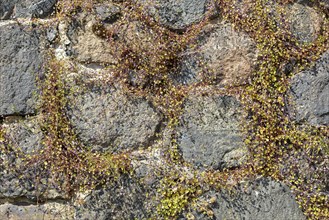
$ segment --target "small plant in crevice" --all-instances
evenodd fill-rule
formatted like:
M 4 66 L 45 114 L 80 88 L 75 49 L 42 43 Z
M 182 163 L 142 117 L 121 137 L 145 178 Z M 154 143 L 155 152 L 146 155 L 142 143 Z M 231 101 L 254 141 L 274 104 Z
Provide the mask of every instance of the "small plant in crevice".
M 300 127 L 290 119 L 287 108 L 289 85 L 289 80 L 291 76 L 307 67 L 311 62 L 316 60 L 322 53 L 328 49 L 329 24 L 327 19 L 325 19 L 318 37 L 312 44 L 301 44 L 285 27 L 289 26 L 283 18 L 286 16 L 282 5 L 268 4 L 272 1 L 255 0 L 251 2 L 248 14 L 242 14 L 238 6 L 230 1 L 223 0 L 219 2 L 225 18 L 235 24 L 238 28 L 246 31 L 257 42 L 260 53 L 258 59 L 258 68 L 253 77 L 252 83 L 246 87 L 243 99 L 246 111 L 250 113 L 250 119 L 244 127 L 249 135 L 245 142 L 249 147 L 251 155 L 250 165 L 252 168 L 252 172 L 284 181 L 293 189 L 297 196 L 297 200 L 302 207 L 306 216 L 312 219 L 329 218 L 327 202 L 329 197 L 325 192 L 324 180 L 328 166 L 328 155 L 325 149 L 328 144 L 328 128 L 322 127 L 313 128 L 309 126 Z M 294 62 L 294 68 L 287 72 L 285 67 Z
M 160 183 L 160 187 L 158 188 L 158 192 L 160 199 L 160 201 L 157 207 L 157 214 L 166 219 L 172 219 L 176 218 L 179 214 L 199 196 L 202 194 L 201 182 L 195 173 L 188 173 L 176 170 L 172 170 L 169 176 L 163 178 Z
M 207 188 L 212 187 L 216 189 L 227 188 L 236 184 L 243 178 L 250 178 L 257 175 L 268 176 L 287 183 L 294 192 L 298 201 L 307 217 L 311 219 L 324 219 L 329 218 L 328 202 L 329 198 L 327 186 L 329 127 L 299 126 L 290 119 L 287 108 L 290 77 L 305 68 L 328 49 L 329 25 L 326 15 L 319 35 L 313 43 L 301 44 L 288 29 L 284 6 L 296 2 L 292 0 L 269 1 L 265 0 L 249 0 L 244 9 L 239 7 L 238 1 L 226 0 L 217 0 L 217 4 L 224 18 L 248 34 L 256 41 L 259 52 L 257 67 L 250 84 L 242 88 L 242 101 L 251 119 L 245 123 L 244 130 L 249 135 L 245 142 L 251 154 L 250 163 L 237 169 L 220 171 L 209 171 L 202 173 L 189 173 L 173 169 L 167 171 L 158 188 L 159 202 L 156 216 L 160 218 L 170 219 L 175 218 Z M 122 9 L 121 16 L 109 29 L 100 22 L 93 26 L 94 33 L 115 47 L 114 56 L 118 63 L 114 70 L 115 80 L 122 85 L 127 93 L 134 93 L 151 100 L 156 108 L 164 113 L 168 127 L 174 129 L 182 112 L 182 104 L 188 92 L 188 88 L 174 84 L 173 77 L 180 71 L 181 53 L 189 46 L 193 45 L 203 27 L 209 20 L 208 14 L 199 24 L 193 25 L 182 33 L 177 33 L 159 24 L 158 20 L 146 14 L 143 7 L 130 1 L 117 2 Z M 0 124 L 0 164 L 15 171 L 28 166 L 39 171 L 35 175 L 37 187 L 42 178 L 48 178 L 71 196 L 77 191 L 89 189 L 114 180 L 123 173 L 131 173 L 129 153 L 123 153 L 115 155 L 90 152 L 77 138 L 66 115 L 68 89 L 63 79 L 66 69 L 62 63 L 51 59 L 48 64 L 45 80 L 40 82 L 42 92 L 40 109 L 41 117 L 39 122 L 43 133 L 42 149 L 35 154 L 25 155 L 7 140 L 5 128 Z M 64 0 L 58 2 L 60 16 L 66 13 L 70 16 L 80 10 L 92 10 L 93 4 L 104 1 Z M 172 149 L 168 151 L 168 163 L 182 165 L 175 134 L 172 139 Z M 10 163 L 3 162 L 6 156 L 17 158 L 22 161 L 21 166 L 9 167 Z M 319 1 L 313 1 L 313 6 L 319 13 L 326 14 Z
M 241 176 L 256 175 L 270 176 L 275 179 L 284 181 L 296 192 L 298 200 L 307 216 L 316 219 L 328 216 L 324 202 L 327 197 L 319 192 L 314 191 L 314 186 L 323 189 L 322 179 L 326 169 L 326 159 L 327 155 L 324 150 L 326 133 L 323 128 L 300 128 L 289 118 L 287 110 L 289 82 L 291 76 L 305 68 L 328 48 L 328 20 L 325 19 L 318 37 L 312 44 L 301 44 L 288 28 L 289 24 L 285 21 L 287 11 L 284 10 L 285 5 L 294 3 L 296 1 L 278 1 L 250 0 L 243 6 L 236 1 L 222 0 L 216 2 L 224 19 L 234 24 L 237 28 L 246 32 L 256 41 L 259 52 L 257 67 L 251 83 L 242 89 L 242 99 L 246 111 L 251 116 L 244 129 L 249 136 L 245 141 L 251 154 L 250 164 L 235 171 L 237 177 L 232 182 L 237 182 Z M 194 25 L 184 33 L 176 33 L 167 29 L 159 24 L 156 18 L 152 18 L 144 12 L 143 7 L 130 1 L 119 3 L 122 8 L 122 17 L 108 29 L 101 23 L 95 24 L 93 28 L 96 35 L 108 41 L 116 50 L 114 55 L 118 62 L 114 72 L 117 81 L 124 85 L 127 93 L 132 92 L 150 99 L 165 115 L 169 125 L 173 127 L 178 124 L 178 118 L 182 111 L 182 103 L 187 93 L 182 86 L 176 86 L 171 77 L 178 72 L 180 67 L 180 55 L 188 46 L 193 43 L 203 27 L 208 21 L 206 17 L 199 25 Z M 157 209 L 163 216 L 172 217 L 177 216 L 188 203 L 180 201 L 172 210 L 167 207 L 174 207 L 174 203 L 170 203 L 166 196 L 159 201 L 167 206 Z M 209 180 L 211 186 L 225 187 L 229 180 L 227 176 L 230 172 L 209 172 L 206 176 Z M 184 188 L 184 184 L 173 176 L 175 181 L 169 183 L 172 179 L 164 179 L 168 186 L 174 186 L 163 189 L 169 199 L 172 195 L 169 188 Z M 303 174 L 302 164 L 306 162 L 313 170 L 314 164 L 318 164 L 313 173 Z M 179 158 L 178 148 L 176 144 L 172 143 L 171 159 Z M 313 7 L 322 14 L 318 1 L 314 1 Z M 289 166 L 288 161 L 294 161 L 297 166 Z M 188 198 L 196 196 L 192 192 Z M 307 197 L 318 198 L 319 200 L 309 199 Z M 290 70 L 286 66 L 293 66 Z
M 126 154 L 116 155 L 103 155 L 89 152 L 83 144 L 77 138 L 70 124 L 66 114 L 67 96 L 69 91 L 67 91 L 62 74 L 66 72 L 64 66 L 57 61 L 49 61 L 47 75 L 42 87 L 41 106 L 42 119 L 40 123 L 44 136 L 43 144 L 46 148 L 33 160 L 41 160 L 46 162 L 45 166 L 53 172 L 65 177 L 67 184 L 70 184 L 70 189 L 77 190 L 81 187 L 94 187 L 95 185 L 104 183 L 113 177 L 117 176 L 121 172 L 128 172 L 130 168 L 130 161 Z
M 47 196 L 49 189 L 54 189 L 58 191 L 62 197 L 69 199 L 73 197 L 77 192 L 91 189 L 99 185 L 115 181 L 122 174 L 131 172 L 131 168 L 129 156 L 125 153 L 115 155 L 101 154 L 90 152 L 79 140 L 76 136 L 73 129 L 70 124 L 66 114 L 67 96 L 69 92 L 65 84 L 63 74 L 67 71 L 62 63 L 53 59 L 49 59 L 46 69 L 45 79 L 39 81 L 41 93 L 39 111 L 40 115 L 36 118 L 42 132 L 41 150 L 36 150 L 31 153 L 26 153 L 9 137 L 6 130 L 1 127 L 0 138 L 0 148 L 1 160 L 6 158 L 9 162 L 2 161 L 1 165 L 6 165 L 6 170 L 19 178 L 20 181 L 30 183 L 35 191 L 35 199 L 39 202 L 47 201 Z
M 5 157 L 8 157 L 8 153 L 12 152 L 7 143 L 7 141 L 5 129 L 3 125 L 1 123 L 0 126 L 0 163 L 1 161 L 2 170 L 6 170 L 6 167 L 7 169 L 9 162 L 8 164 L 8 159 Z
M 193 44 L 197 36 L 201 29 L 207 21 L 207 17 L 201 22 L 186 30 L 183 34 L 174 32 L 159 24 L 156 18 L 152 17 L 146 13 L 144 8 L 137 4 L 128 1 L 120 4 L 122 17 L 110 27 L 107 31 L 101 24 L 96 24 L 95 31 L 101 30 L 102 36 L 116 49 L 114 55 L 118 63 L 114 71 L 117 80 L 121 82 L 126 87 L 126 91 L 136 93 L 149 99 L 153 102 L 156 107 L 162 111 L 171 124 L 175 124 L 178 116 L 185 93 L 174 83 L 173 79 L 180 70 L 181 54 L 189 45 Z

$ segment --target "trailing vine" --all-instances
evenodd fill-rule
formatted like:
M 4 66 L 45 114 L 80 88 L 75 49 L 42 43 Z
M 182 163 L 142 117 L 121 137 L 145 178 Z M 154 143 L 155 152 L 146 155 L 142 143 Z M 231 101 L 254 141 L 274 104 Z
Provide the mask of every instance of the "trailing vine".
M 236 0 L 215 0 L 216 5 L 224 19 L 235 25 L 239 31 L 244 31 L 257 42 L 258 56 L 257 65 L 250 84 L 240 87 L 244 107 L 249 116 L 243 129 L 248 136 L 245 141 L 250 153 L 250 160 L 248 164 L 235 170 L 211 171 L 201 172 L 192 168 L 181 160 L 175 135 L 172 135 L 171 145 L 172 149 L 168 151 L 168 163 L 185 166 L 193 170 L 193 174 L 177 169 L 167 169 L 158 187 L 159 203 L 156 216 L 167 219 L 176 218 L 209 187 L 218 189 L 231 187 L 244 178 L 259 175 L 285 182 L 295 193 L 298 202 L 307 217 L 311 219 L 329 219 L 329 202 L 327 173 L 329 169 L 329 128 L 324 126 L 299 125 L 292 120 L 287 104 L 291 102 L 289 96 L 290 80 L 292 76 L 308 67 L 328 49 L 329 29 L 328 14 L 319 1 L 312 1 L 312 5 L 324 18 L 318 37 L 312 43 L 303 44 L 290 32 L 285 5 L 294 3 L 294 0 L 250 0 L 244 5 Z M 118 64 L 112 69 L 115 81 L 123 85 L 125 92 L 137 94 L 150 100 L 156 108 L 164 114 L 166 125 L 174 131 L 180 116 L 184 99 L 191 87 L 174 84 L 173 77 L 180 72 L 181 54 L 189 47 L 193 47 L 198 36 L 211 19 L 211 14 L 207 13 L 202 21 L 189 27 L 182 33 L 171 30 L 160 24 L 158 19 L 147 14 L 144 7 L 132 1 L 116 2 L 122 9 L 120 18 L 109 29 L 100 21 L 92 26 L 95 35 L 105 40 L 116 49 L 113 54 Z M 40 114 L 39 122 L 43 134 L 42 149 L 35 154 L 25 155 L 8 142 L 5 128 L 0 124 L 0 143 L 1 165 L 9 164 L 2 155 L 13 156 L 23 161 L 20 167 L 38 167 L 42 172 L 36 175 L 37 182 L 40 175 L 52 176 L 61 188 L 71 197 L 78 191 L 84 191 L 114 180 L 124 173 L 132 172 L 129 155 L 124 153 L 113 155 L 90 152 L 77 138 L 66 114 L 68 90 L 63 79 L 67 70 L 64 64 L 51 58 L 47 66 L 45 80 L 41 81 Z M 82 10 L 92 11 L 93 4 L 104 1 L 63 0 L 58 3 L 58 17 L 65 15 L 70 17 Z M 137 33 L 126 27 L 130 24 L 136 24 Z M 130 39 L 125 38 L 126 33 L 130 33 Z M 211 84 L 206 81 L 201 86 Z M 7 167 L 18 171 L 19 168 Z M 122 30 L 129 31 L 122 34 Z M 210 71 L 204 67 L 205 72 Z M 211 71 L 207 74 L 211 77 Z
M 328 127 L 300 126 L 291 120 L 287 107 L 289 100 L 289 80 L 292 75 L 306 68 L 328 49 L 328 19 L 325 18 L 320 34 L 312 44 L 302 44 L 290 33 L 289 29 L 283 29 L 289 25 L 282 18 L 286 16 L 282 6 L 272 1 L 252 1 L 248 14 L 242 14 L 231 1 L 223 1 L 219 2 L 225 18 L 236 25 L 240 29 L 244 30 L 256 40 L 259 49 L 258 66 L 251 84 L 247 86 L 243 95 L 243 102 L 251 117 L 245 128 L 250 136 L 244 141 L 248 146 L 252 157 L 250 163 L 251 171 L 263 176 L 269 176 L 275 179 L 284 181 L 293 189 L 297 196 L 298 201 L 307 216 L 312 219 L 321 219 L 328 218 L 329 210 L 327 204 L 329 196 L 325 191 L 325 176 L 328 169 Z M 286 67 L 292 63 L 295 68 L 287 71 Z M 277 17 L 268 12 L 276 10 Z M 312 170 L 308 172 L 305 167 Z

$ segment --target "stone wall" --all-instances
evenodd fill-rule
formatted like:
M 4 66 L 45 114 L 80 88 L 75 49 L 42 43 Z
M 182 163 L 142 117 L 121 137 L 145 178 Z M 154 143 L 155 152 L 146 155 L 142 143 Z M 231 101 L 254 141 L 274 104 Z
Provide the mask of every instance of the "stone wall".
M 312 3 L 305 1 L 269 1 L 265 4 L 257 0 L 236 1 L 190 0 L 75 1 L 65 0 L 5 0 L 0 2 L 0 219 L 224 219 L 324 219 L 329 216 L 327 204 L 329 198 L 328 163 L 329 141 L 329 101 L 328 2 L 319 0 Z M 269 32 L 259 33 L 251 28 L 270 18 Z M 272 61 L 276 69 L 271 77 L 264 76 L 268 59 Z M 273 35 L 288 40 L 274 48 L 269 46 Z M 274 117 L 271 111 L 283 111 L 281 117 Z M 258 78 L 270 83 L 257 87 Z M 265 117 L 259 109 L 269 109 Z M 272 59 L 267 51 L 275 51 Z

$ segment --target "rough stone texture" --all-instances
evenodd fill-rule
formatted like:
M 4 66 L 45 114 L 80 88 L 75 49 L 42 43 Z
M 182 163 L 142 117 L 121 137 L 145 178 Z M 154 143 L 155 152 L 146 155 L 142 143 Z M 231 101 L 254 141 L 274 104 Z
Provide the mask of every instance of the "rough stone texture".
M 175 0 L 163 1 L 165 0 L 160 0 L 157 6 L 159 12 L 160 20 L 165 24 L 174 29 L 182 29 L 202 19 L 205 12 L 206 0 L 183 0 L 179 1 Z
M 71 122 L 76 130 L 78 135 L 87 145 L 106 150 L 114 151 L 134 148 L 145 145 L 154 139 L 156 133 L 160 126 L 161 118 L 154 110 L 146 100 L 139 98 L 129 97 L 116 88 L 109 86 L 110 88 L 97 91 L 97 88 L 73 98 L 70 107 Z
M 6 122 L 3 126 L 5 129 L 7 136 L 8 140 L 14 148 L 18 149 L 25 154 L 31 154 L 35 152 L 36 152 L 42 148 L 42 133 L 35 119 L 21 120 L 17 117 L 10 121 L 12 122 L 6 124 Z M 10 120 L 8 116 L 6 120 L 6 121 Z
M 1 205 L 0 206 L 0 219 L 5 220 L 41 220 L 39 219 L 48 220 L 53 220 L 64 219 L 68 220 L 70 219 L 74 219 L 74 212 L 73 208 L 68 205 L 57 203 L 51 203 L 40 205 L 18 205 L 6 203 Z
M 112 64 L 117 62 L 113 55 L 114 50 L 106 39 L 101 38 L 97 36 L 93 30 L 93 25 L 97 23 L 95 16 L 88 14 L 81 14 L 79 18 L 72 23 L 68 31 L 68 35 L 71 41 L 72 52 L 72 56 L 78 61 L 85 64 L 94 63 L 103 65 Z
M 322 55 L 322 56 L 315 64 L 312 68 L 299 73 L 292 78 L 291 85 L 291 92 L 294 104 L 291 112 L 295 113 L 295 117 L 296 121 L 301 122 L 306 121 L 314 125 L 329 125 L 329 53 L 328 51 Z
M 97 189 L 93 191 L 82 200 L 82 204 L 76 206 L 76 218 L 80 220 L 84 220 L 95 219 L 99 220 L 118 219 L 148 219 L 150 213 L 147 212 L 147 204 L 150 202 L 146 196 L 146 192 L 142 185 L 139 184 L 137 180 L 133 180 L 132 178 L 122 177 L 118 182 L 113 185 L 103 188 Z
M 300 41 L 304 43 L 309 43 L 314 41 L 317 37 L 320 31 L 322 19 L 320 15 L 312 8 L 305 5 L 299 4 L 294 4 L 291 6 L 287 7 L 286 12 L 288 20 L 288 22 L 290 25 L 290 29 L 294 36 Z
M 6 157 L 1 154 L 0 161 L 0 199 L 6 198 L 12 200 L 19 198 L 24 199 L 28 204 L 36 200 L 38 196 L 40 200 L 44 199 L 65 198 L 65 193 L 60 191 L 53 183 L 51 178 L 46 170 L 41 170 L 37 164 L 30 164 L 29 166 L 25 166 L 21 159 L 26 156 L 35 154 L 42 149 L 42 133 L 35 119 L 31 120 L 22 120 L 10 123 L 2 124 L 5 131 L 7 143 L 4 144 L 10 147 L 16 151 L 11 150 L 10 153 L 6 153 Z M 38 175 L 40 179 L 40 183 L 38 183 L 38 187 L 36 187 L 37 179 Z
M 116 22 L 121 16 L 121 10 L 118 6 L 114 5 L 106 5 L 103 4 L 95 6 L 96 15 L 98 19 L 99 19 L 103 22 L 109 24 Z
M 35 176 L 32 169 L 27 172 L 32 172 L 33 175 L 28 179 L 23 178 L 19 175 L 23 173 L 16 171 L 3 171 L 6 169 L 1 166 L 2 170 L 0 174 L 0 181 L 1 185 L 0 190 L 0 198 L 2 199 L 6 198 L 7 199 L 14 199 L 18 198 L 23 197 L 28 201 L 36 201 L 36 191 L 35 187 L 33 187 L 36 174 Z M 10 162 L 19 162 L 14 160 L 13 160 Z
M 36 92 L 36 85 L 35 81 L 37 74 L 41 74 L 43 58 L 40 48 L 40 42 L 38 34 L 40 34 L 36 30 L 29 27 L 22 26 L 11 23 L 9 25 L 0 25 L 0 115 L 26 115 L 35 113 L 35 99 L 34 94 Z
M 79 13 L 66 30 L 69 41 L 65 44 L 69 44 L 67 54 L 86 66 L 96 65 L 109 66 L 118 63 L 118 60 L 126 56 L 127 50 L 131 50 L 133 53 L 143 51 L 158 53 L 154 44 L 156 36 L 152 31 L 152 29 L 142 22 L 137 20 L 137 19 L 127 23 L 119 19 L 121 15 L 121 9 L 115 5 L 107 4 L 94 6 L 93 12 L 89 14 L 87 13 Z M 150 64 L 151 66 L 153 64 L 151 59 Z
M 295 199 L 288 187 L 281 183 L 267 179 L 260 179 L 248 185 L 239 187 L 235 192 L 229 193 L 225 192 L 217 193 L 211 192 L 205 195 L 204 199 L 208 200 L 211 198 L 216 198 L 215 202 L 210 205 L 215 217 L 209 219 L 242 220 L 281 220 L 285 219 L 294 220 L 302 220 L 306 219 L 295 200 Z M 199 213 L 195 219 L 208 219 L 207 217 Z
M 209 25 L 205 27 L 204 32 L 201 36 L 197 48 L 186 51 L 186 56 L 183 62 L 181 74 L 179 74 L 176 80 L 182 84 L 188 84 L 210 80 L 210 83 L 221 83 L 222 85 L 239 84 L 247 83 L 247 80 L 253 70 L 257 54 L 256 46 L 252 39 L 246 34 L 242 32 L 238 32 L 234 30 L 231 24 L 224 22 L 214 25 Z M 203 75 L 201 70 L 206 67 L 212 71 L 205 75 Z M 207 63 L 205 66 L 199 65 L 200 61 L 201 60 Z
M 43 18 L 51 14 L 52 13 L 54 8 L 57 1 L 58 0 L 2 0 L 0 3 L 0 20 L 4 20 L 12 18 Z
M 135 0 L 140 3 L 146 7 L 145 9 L 152 15 L 159 18 L 160 23 L 174 30 L 184 30 L 189 26 L 201 20 L 206 12 L 206 8 L 207 0 L 158 0 L 154 1 L 144 0 Z
M 271 17 L 275 23 L 275 25 L 281 29 L 286 29 L 290 30 L 291 34 L 295 37 L 302 43 L 309 43 L 314 41 L 317 37 L 320 31 L 321 25 L 323 20 L 320 13 L 319 13 L 314 9 L 307 5 L 311 2 L 310 1 L 300 0 L 293 4 L 285 4 L 284 6 L 280 6 L 277 1 L 273 0 L 267 0 L 265 6 L 262 10 Z M 254 5 L 252 4 L 252 0 L 234 0 L 235 7 L 239 12 L 240 16 L 247 17 L 253 9 Z
M 69 97 L 68 116 L 79 138 L 93 150 L 115 152 L 127 150 L 134 172 L 134 178 L 123 176 L 116 182 L 88 192 L 86 197 L 76 199 L 73 208 L 65 203 L 67 194 L 59 189 L 63 186 L 47 170 L 43 170 L 37 165 L 24 166 L 22 161 L 12 153 L 4 154 L 0 151 L 0 219 L 151 219 L 159 202 L 156 190 L 162 178 L 174 169 L 182 169 L 194 172 L 190 167 L 174 165 L 167 158 L 173 135 L 177 134 L 178 145 L 185 160 L 201 170 L 208 167 L 217 169 L 238 167 L 244 163 L 248 152 L 243 146 L 243 138 L 239 125 L 243 120 L 240 103 L 233 97 L 213 94 L 206 96 L 188 94 L 178 128 L 164 127 L 165 123 L 152 105 L 143 98 L 128 94 L 108 83 L 114 78 L 114 66 L 126 51 L 146 51 L 150 54 L 157 54 L 156 34 L 144 23 L 134 19 L 121 19 L 123 14 L 118 4 L 101 1 L 88 10 L 80 10 L 48 29 L 46 33 L 41 34 L 40 27 L 33 28 L 38 22 L 50 24 L 41 18 L 25 28 L 26 20 L 22 18 L 20 26 L 13 21 L 0 21 L 0 126 L 5 129 L 8 143 L 26 155 L 42 148 L 42 135 L 36 123 L 25 116 L 35 113 L 33 93 L 37 92 L 34 78 L 38 74 L 44 77 L 41 66 L 44 62 L 40 45 L 43 37 L 53 46 L 56 58 L 75 74 L 80 71 L 90 71 L 90 84 L 84 82 L 71 90 L 77 93 Z M 214 16 L 209 24 L 205 27 L 197 42 L 196 48 L 191 48 L 183 54 L 182 69 L 180 75 L 168 74 L 177 86 L 196 84 L 200 90 L 206 89 L 197 83 L 206 81 L 208 85 L 239 85 L 247 83 L 253 70 L 257 54 L 255 43 L 247 34 L 233 29 L 232 25 Z M 215 198 L 215 202 L 210 205 L 216 219 L 292 219 L 305 219 L 287 187 L 280 183 L 262 179 L 232 191 L 210 192 L 204 195 L 204 199 Z M 307 121 L 313 124 L 328 125 L 328 58 L 322 58 L 315 67 L 294 76 L 291 89 L 296 101 L 297 121 Z M 181 33 L 193 24 L 201 20 L 206 12 L 206 3 L 213 2 L 207 0 L 136 0 L 146 6 L 145 12 L 158 17 L 163 26 Z M 284 5 L 288 12 L 284 20 L 294 36 L 302 42 L 312 42 L 317 37 L 321 23 L 320 14 L 302 2 Z M 48 17 L 52 11 L 56 0 L 0 0 L 0 20 L 17 18 Z M 319 174 L 326 175 L 326 163 L 315 167 L 306 155 L 302 159 L 296 156 L 282 159 L 287 163 L 292 162 L 304 172 L 300 176 L 311 179 Z M 149 81 L 141 76 L 137 68 L 132 67 L 125 82 L 143 89 Z M 268 12 L 275 16 L 275 0 L 266 1 Z M 150 69 L 157 67 L 156 59 L 149 56 Z M 252 0 L 235 0 L 247 8 Z M 196 219 L 207 219 L 202 214 L 194 212 Z M 202 71 L 204 66 L 213 71 L 208 73 Z M 288 172 L 285 167 L 281 167 L 280 173 Z M 241 13 L 245 16 L 251 15 L 243 9 Z M 40 206 L 35 205 L 37 201 L 47 203 Z M 0 150 L 3 151 L 3 141 L 1 137 Z M 282 21 L 280 15 L 276 19 L 278 24 Z M 113 38 L 114 45 L 109 43 L 109 37 Z M 206 62 L 206 66 L 200 65 L 199 61 Z M 23 115 L 20 120 L 16 120 L 17 115 Z M 328 187 L 327 177 L 323 185 Z M 154 134 L 162 132 L 159 138 Z M 36 187 L 37 178 L 41 179 Z M 123 0 L 112 0 L 117 3 Z
M 197 166 L 209 166 L 216 169 L 229 166 L 228 165 L 239 164 L 239 161 L 243 160 L 243 156 L 247 153 L 239 153 L 243 144 L 243 138 L 239 126 L 242 116 L 239 103 L 234 97 L 228 96 L 217 96 L 207 97 L 204 96 L 200 97 L 190 97 L 185 103 L 184 112 L 180 120 L 180 126 L 178 129 L 180 136 L 178 140 L 178 144 L 183 154 L 183 158 L 187 161 L 192 163 Z M 230 153 L 232 155 L 226 155 Z

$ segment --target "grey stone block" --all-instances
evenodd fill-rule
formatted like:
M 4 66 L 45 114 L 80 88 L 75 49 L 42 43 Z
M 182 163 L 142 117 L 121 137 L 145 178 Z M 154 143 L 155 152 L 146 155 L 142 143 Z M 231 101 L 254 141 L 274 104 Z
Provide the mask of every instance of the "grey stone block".
M 185 29 L 194 23 L 201 21 L 206 11 L 207 0 L 158 0 L 154 1 L 144 0 L 137 0 L 135 1 L 143 5 L 144 5 L 149 14 L 159 18 L 160 23 L 174 30 L 183 30 Z
M 197 218 L 195 219 L 213 219 L 240 220 L 281 220 L 285 219 L 294 220 L 305 220 L 306 218 L 296 202 L 294 196 L 288 187 L 282 183 L 262 178 L 246 185 L 242 185 L 234 192 L 229 193 L 224 191 L 215 193 L 216 192 L 210 192 L 203 196 L 205 200 L 215 199 L 215 202 L 209 206 L 214 213 L 214 218 L 209 218 L 205 215 L 201 214 L 196 214 Z
M 94 219 L 100 220 L 117 219 L 146 219 L 151 216 L 147 211 L 147 202 L 149 202 L 146 196 L 146 192 L 142 185 L 138 183 L 139 182 L 128 177 L 121 177 L 119 181 L 113 185 L 108 185 L 98 189 L 93 190 L 90 194 L 86 196 L 84 200 L 82 205 L 76 207 L 76 215 L 77 219 L 85 220 Z
M 43 69 L 42 67 L 43 57 L 40 47 L 40 36 L 37 30 L 28 27 L 15 24 L 9 24 L 7 25 L 0 26 L 0 115 L 6 116 L 7 115 L 25 115 L 34 114 L 36 110 L 36 92 L 37 94 L 36 79 L 37 75 L 42 73 Z
M 179 136 L 178 140 L 178 144 L 182 152 L 184 160 L 188 161 L 198 167 L 211 167 L 215 169 L 226 167 L 228 164 L 237 165 L 239 160 L 243 158 L 244 154 L 238 153 L 243 147 L 243 137 L 240 130 L 239 124 L 242 118 L 241 110 L 239 102 L 234 97 L 228 96 L 213 96 L 209 97 L 203 96 L 198 97 L 190 97 L 185 103 L 184 111 L 181 117 L 178 129 Z M 233 156 L 235 150 L 237 158 Z M 236 163 L 230 160 L 237 160 Z
M 2 0 L 0 3 L 0 20 L 5 20 L 13 18 L 44 18 L 51 14 L 53 12 L 55 5 L 57 2 L 57 0 Z
M 113 87 L 98 91 L 97 90 L 91 91 L 77 95 L 76 97 L 72 97 L 69 107 L 69 113 L 71 122 L 77 132 L 78 137 L 88 146 L 93 146 L 100 150 L 108 150 L 114 152 L 116 151 L 130 149 L 146 145 L 155 138 L 155 134 L 159 128 L 161 121 L 161 117 L 151 106 L 149 102 L 144 99 L 140 98 L 129 97 Z
M 294 76 L 291 81 L 291 93 L 293 102 L 291 110 L 291 114 L 295 115 L 294 119 L 298 122 L 307 122 L 314 125 L 329 125 L 329 52 L 325 52 L 322 56 L 315 64 L 312 68 L 301 72 Z

